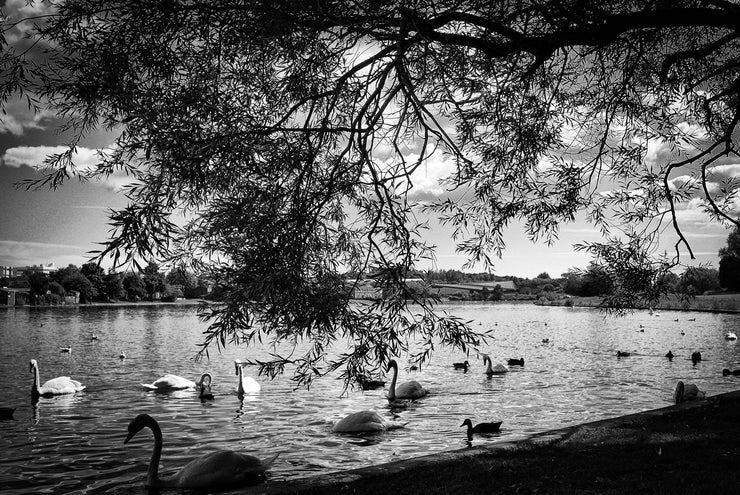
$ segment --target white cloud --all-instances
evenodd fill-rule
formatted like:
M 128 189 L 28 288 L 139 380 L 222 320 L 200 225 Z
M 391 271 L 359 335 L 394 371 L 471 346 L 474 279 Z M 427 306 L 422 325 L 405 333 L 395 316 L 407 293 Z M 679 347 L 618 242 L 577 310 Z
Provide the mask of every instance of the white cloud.
M 7 149 L 5 153 L 0 159 L 0 163 L 10 167 L 28 166 L 34 168 L 40 168 L 44 166 L 44 161 L 49 155 L 66 152 L 67 147 L 63 146 L 21 146 Z M 77 147 L 72 159 L 77 171 L 82 174 L 94 171 L 100 161 L 99 150 L 82 147 Z M 117 172 L 102 180 L 91 180 L 89 184 L 95 184 L 117 191 L 134 182 L 131 177 L 122 172 Z

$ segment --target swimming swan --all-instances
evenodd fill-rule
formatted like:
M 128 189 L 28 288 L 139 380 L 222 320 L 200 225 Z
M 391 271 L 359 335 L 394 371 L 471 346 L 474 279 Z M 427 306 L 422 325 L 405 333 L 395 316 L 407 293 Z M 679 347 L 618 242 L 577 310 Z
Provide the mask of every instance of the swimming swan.
M 196 383 L 183 377 L 171 374 L 167 374 L 150 384 L 141 384 L 141 386 L 148 390 L 159 391 L 166 391 L 187 389 L 196 387 Z
M 408 423 L 400 423 L 386 420 L 374 411 L 368 410 L 364 410 L 350 414 L 336 423 L 332 428 L 332 432 L 339 433 L 352 433 L 377 432 L 394 429 L 403 428 Z
M 387 399 L 392 402 L 398 399 L 404 400 L 421 398 L 427 395 L 428 391 L 423 388 L 418 382 L 414 381 L 406 382 L 396 386 L 398 370 L 398 366 L 395 360 L 391 359 L 388 364 L 386 372 L 388 372 L 393 368 L 393 375 L 388 394 Z
M 470 419 L 465 419 L 460 426 L 467 426 L 467 432 L 468 436 L 472 436 L 473 433 L 488 433 L 499 432 L 502 422 L 479 423 L 473 427 L 472 423 Z
M 45 397 L 56 395 L 73 394 L 76 392 L 86 389 L 79 381 L 73 380 L 67 376 L 55 378 L 47 381 L 41 387 L 37 361 L 31 358 L 30 365 L 30 372 L 34 374 L 34 379 L 32 387 L 32 397 L 46 396 Z
M 484 365 L 488 364 L 484 373 L 488 375 L 499 374 L 507 373 L 509 371 L 507 367 L 500 363 L 497 363 L 493 368 L 491 360 L 489 356 L 484 356 Z
M 210 488 L 252 484 L 263 480 L 266 471 L 279 454 L 273 456 L 263 461 L 254 456 L 243 454 L 228 450 L 220 450 L 206 454 L 189 462 L 184 466 L 174 476 L 161 480 L 158 475 L 158 469 L 161 455 L 163 439 L 161 430 L 156 420 L 147 414 L 140 414 L 129 423 L 127 436 L 123 444 L 128 443 L 135 435 L 145 427 L 149 427 L 153 432 L 155 443 L 147 474 L 146 486 L 153 487 Z
M 235 371 L 237 376 L 239 377 L 236 389 L 237 393 L 241 395 L 260 392 L 261 388 L 260 384 L 255 379 L 250 376 L 243 374 L 243 363 L 239 360 L 235 360 Z
M 682 402 L 705 399 L 706 394 L 704 391 L 699 390 L 695 384 L 689 383 L 684 384 L 684 381 L 679 381 L 674 392 L 674 399 L 677 404 Z

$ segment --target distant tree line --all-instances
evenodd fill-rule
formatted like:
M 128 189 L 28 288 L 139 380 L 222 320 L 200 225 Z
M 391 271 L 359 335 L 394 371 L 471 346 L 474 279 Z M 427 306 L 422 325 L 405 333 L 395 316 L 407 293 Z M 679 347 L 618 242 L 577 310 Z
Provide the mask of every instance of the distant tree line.
M 25 271 L 21 276 L 10 278 L 0 278 L 0 286 L 29 289 L 31 304 L 59 304 L 64 301 L 67 295 L 73 291 L 79 293 L 79 303 L 131 301 L 150 301 L 159 300 L 167 302 L 174 301 L 179 298 L 204 298 L 209 292 L 209 282 L 182 267 L 176 267 L 166 273 L 161 272 L 158 263 L 151 262 L 139 272 L 131 271 L 124 272 L 106 271 L 96 263 L 87 263 L 79 267 L 72 264 L 48 274 L 31 270 Z

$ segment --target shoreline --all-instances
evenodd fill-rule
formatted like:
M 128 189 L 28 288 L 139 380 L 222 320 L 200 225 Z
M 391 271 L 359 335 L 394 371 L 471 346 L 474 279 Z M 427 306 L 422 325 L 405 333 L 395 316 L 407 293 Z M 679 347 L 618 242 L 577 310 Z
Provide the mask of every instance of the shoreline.
M 462 449 L 384 464 L 290 481 L 268 482 L 242 490 L 238 493 L 273 495 L 284 494 L 371 494 L 383 492 L 402 494 L 550 493 L 555 494 L 594 493 L 739 493 L 740 471 L 737 467 L 740 448 L 740 389 L 694 401 L 535 434 L 524 440 Z

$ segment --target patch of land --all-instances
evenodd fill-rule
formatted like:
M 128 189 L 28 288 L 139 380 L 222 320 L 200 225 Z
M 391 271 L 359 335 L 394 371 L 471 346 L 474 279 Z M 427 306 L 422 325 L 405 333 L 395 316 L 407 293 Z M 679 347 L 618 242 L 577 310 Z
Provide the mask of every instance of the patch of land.
M 723 494 L 740 493 L 740 390 L 697 401 L 544 433 L 525 441 L 495 446 L 478 447 L 367 468 L 311 478 L 298 482 L 268 482 L 241 493 L 322 495 L 327 494 L 543 494 L 618 494 L 629 493 L 652 494 Z

